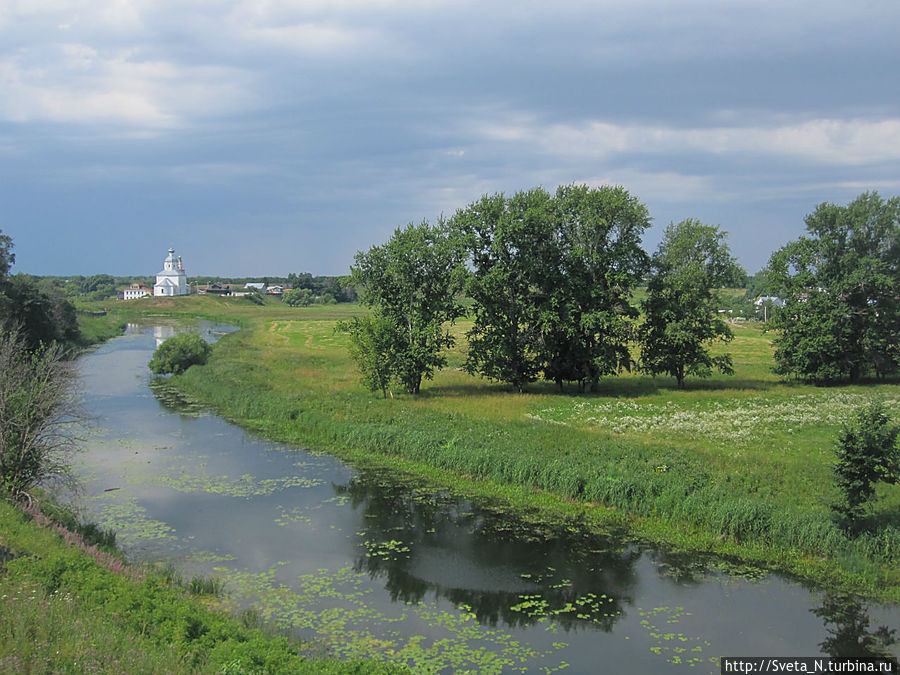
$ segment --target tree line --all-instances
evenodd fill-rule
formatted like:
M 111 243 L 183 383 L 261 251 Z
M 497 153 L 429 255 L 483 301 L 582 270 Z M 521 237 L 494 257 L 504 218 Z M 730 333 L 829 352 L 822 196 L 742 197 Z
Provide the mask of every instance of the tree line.
M 26 274 L 9 275 L 15 260 L 12 239 L 0 231 L 0 332 L 6 333 L 14 329 L 29 350 L 37 349 L 41 345 L 56 343 L 65 346 L 73 346 L 80 342 L 81 336 L 77 321 L 75 307 L 65 297 L 52 286 L 40 283 L 36 278 Z
M 716 289 L 748 284 L 783 298 L 785 307 L 772 307 L 776 373 L 821 383 L 896 373 L 900 364 L 898 302 L 900 294 L 900 201 L 865 192 L 847 206 L 821 204 L 806 220 L 808 235 L 773 253 L 768 268 L 749 279 L 730 252 L 723 229 L 690 218 L 670 225 L 652 256 L 641 248 L 641 238 L 650 223 L 648 208 L 621 186 L 591 187 L 573 184 L 559 187 L 554 194 L 540 187 L 515 193 L 487 195 L 434 224 L 425 221 L 397 229 L 388 242 L 357 253 L 350 278 L 372 313 L 339 325 L 350 334 L 351 351 L 367 387 L 387 395 L 394 381 L 413 394 L 446 363 L 446 350 L 455 343 L 448 326 L 464 314 L 472 316 L 465 370 L 522 390 L 539 379 L 595 390 L 600 378 L 635 369 L 654 375 L 670 375 L 683 387 L 686 377 L 734 372 L 728 354 L 712 355 L 710 346 L 734 338 L 718 311 L 724 302 Z M 636 287 L 646 286 L 646 298 L 635 302 Z
M 72 346 L 81 341 L 74 306 L 59 294 L 41 287 L 28 275 L 9 275 L 10 270 L 15 261 L 12 239 L 0 231 L 0 495 L 27 496 L 30 489 L 39 482 L 54 478 L 64 479 L 68 473 L 68 456 L 75 446 L 75 439 L 68 430 L 73 422 L 79 418 L 79 410 L 73 394 L 75 371 L 69 358 Z

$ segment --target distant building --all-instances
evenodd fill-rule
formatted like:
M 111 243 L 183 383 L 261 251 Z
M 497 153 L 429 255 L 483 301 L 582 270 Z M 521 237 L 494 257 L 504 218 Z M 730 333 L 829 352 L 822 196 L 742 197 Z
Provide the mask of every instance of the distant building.
M 246 289 L 250 289 L 262 291 L 265 291 L 266 287 L 266 283 L 262 282 L 247 282 L 244 287 Z
M 758 297 L 755 302 L 755 306 L 759 308 L 766 304 L 776 307 L 785 307 L 785 301 L 777 296 L 769 296 L 767 295 Z
M 174 248 L 168 250 L 168 257 L 164 260 L 164 269 L 157 274 L 153 292 L 154 296 L 173 296 L 188 295 L 190 291 L 185 272 L 180 255 L 176 258 Z
M 200 286 L 199 293 L 204 294 L 209 294 L 227 296 L 232 294 L 232 284 L 223 284 L 213 283 L 201 288 Z
M 125 300 L 132 300 L 152 296 L 154 290 L 142 283 L 132 283 L 129 287 L 125 289 L 123 295 Z

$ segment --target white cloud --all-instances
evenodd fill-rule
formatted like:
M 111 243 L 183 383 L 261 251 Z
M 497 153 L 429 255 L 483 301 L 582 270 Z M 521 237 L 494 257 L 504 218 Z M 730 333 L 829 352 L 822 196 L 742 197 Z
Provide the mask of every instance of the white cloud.
M 352 29 L 340 26 L 308 22 L 290 25 L 246 28 L 242 32 L 242 38 L 276 47 L 305 53 L 318 54 L 340 53 L 363 46 L 373 41 L 375 36 L 367 31 Z
M 0 119 L 17 122 L 44 121 L 83 123 L 99 122 L 159 129 L 185 126 L 197 118 L 224 115 L 253 105 L 248 78 L 238 69 L 214 66 L 182 66 L 162 60 L 140 60 L 132 50 L 100 51 L 88 45 L 67 43 L 47 51 L 38 61 L 27 50 L 0 61 Z
M 690 175 L 673 172 L 648 172 L 631 169 L 624 169 L 597 176 L 573 180 L 577 183 L 585 183 L 592 186 L 611 185 L 624 185 L 632 194 L 645 195 L 652 195 L 654 199 L 669 202 L 695 202 L 699 200 L 709 201 L 717 195 L 723 199 L 729 198 L 715 187 L 713 178 L 708 176 Z
M 567 124 L 543 124 L 521 117 L 506 124 L 494 122 L 475 123 L 475 134 L 487 140 L 527 144 L 544 153 L 572 157 L 590 157 L 600 159 L 631 153 L 653 154 L 700 153 L 719 155 L 771 155 L 838 165 L 859 165 L 900 160 L 900 118 L 880 120 L 860 119 L 816 119 L 770 126 L 728 126 L 684 129 L 652 125 L 632 125 L 593 121 L 577 125 Z

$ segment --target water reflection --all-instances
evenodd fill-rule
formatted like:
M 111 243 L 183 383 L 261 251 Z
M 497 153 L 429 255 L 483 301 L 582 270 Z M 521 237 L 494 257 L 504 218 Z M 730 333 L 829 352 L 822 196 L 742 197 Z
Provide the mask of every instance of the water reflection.
M 637 577 L 635 567 L 642 554 L 637 548 L 590 533 L 577 522 L 543 523 L 528 522 L 505 511 L 475 505 L 465 498 L 411 489 L 377 473 L 365 473 L 334 489 L 349 497 L 351 505 L 364 513 L 364 550 L 355 558 L 354 569 L 382 579 L 394 600 L 419 603 L 429 592 L 459 605 L 467 605 L 482 624 L 525 628 L 551 616 L 566 631 L 583 624 L 609 632 L 625 606 L 632 604 Z
M 856 657 L 873 657 L 890 658 L 896 668 L 898 662 L 891 654 L 890 647 L 897 643 L 895 630 L 882 625 L 871 631 L 869 627 L 870 618 L 866 607 L 854 597 L 846 594 L 826 594 L 821 605 L 811 610 L 816 616 L 823 618 L 827 636 L 820 644 L 822 651 L 830 656 L 839 658 Z

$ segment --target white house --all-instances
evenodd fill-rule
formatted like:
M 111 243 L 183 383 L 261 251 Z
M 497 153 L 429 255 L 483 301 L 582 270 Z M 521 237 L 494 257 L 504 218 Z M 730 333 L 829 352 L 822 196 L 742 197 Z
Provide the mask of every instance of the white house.
M 151 296 L 154 291 L 143 283 L 132 283 L 128 288 L 124 289 L 124 300 L 132 300 Z
M 190 291 L 185 272 L 180 255 L 176 258 L 174 248 L 168 250 L 168 257 L 164 260 L 164 269 L 157 274 L 153 292 L 154 296 L 171 296 L 188 295 Z

